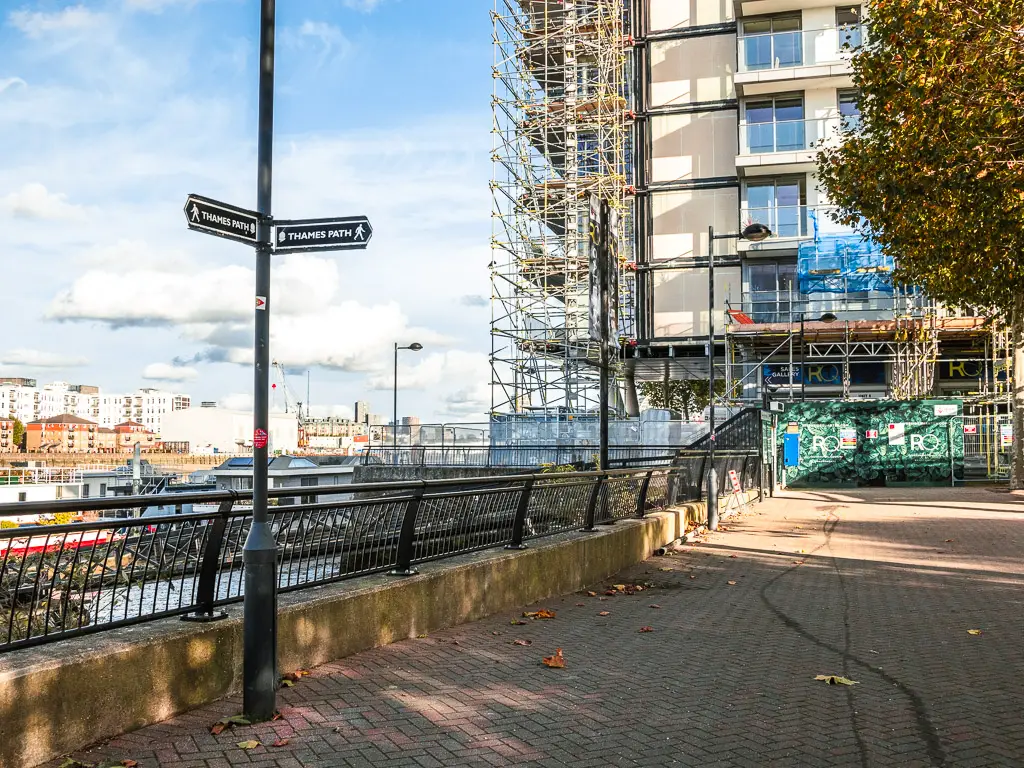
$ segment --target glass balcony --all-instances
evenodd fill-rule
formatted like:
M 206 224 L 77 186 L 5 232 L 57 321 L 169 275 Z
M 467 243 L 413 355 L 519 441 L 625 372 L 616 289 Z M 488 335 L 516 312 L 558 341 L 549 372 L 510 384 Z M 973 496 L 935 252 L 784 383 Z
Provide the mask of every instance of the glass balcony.
M 835 295 L 831 294 L 803 294 L 794 292 L 778 291 L 745 291 L 742 295 L 742 312 L 756 323 L 799 323 L 802 315 L 807 322 L 815 321 L 826 313 L 835 314 L 840 321 L 892 319 L 897 303 L 902 311 L 906 309 L 907 298 L 898 299 L 891 294 L 857 293 Z M 924 301 L 915 296 L 911 301 Z
M 848 59 L 854 50 L 864 42 L 864 26 L 857 24 L 837 28 L 791 31 L 746 35 L 738 38 L 738 71 L 742 73 L 835 63 Z
M 763 207 L 749 207 L 744 203 L 741 207 L 741 228 L 751 223 L 762 223 L 770 228 L 775 238 L 804 238 L 814 236 L 816 226 L 820 235 L 843 233 L 848 233 L 850 230 L 835 223 L 828 215 L 829 211 L 834 210 L 833 206 L 782 205 Z
M 841 126 L 857 119 L 855 115 L 848 117 L 832 117 L 770 122 L 749 123 L 745 122 L 740 124 L 740 154 L 744 155 L 814 150 L 822 140 L 839 138 Z

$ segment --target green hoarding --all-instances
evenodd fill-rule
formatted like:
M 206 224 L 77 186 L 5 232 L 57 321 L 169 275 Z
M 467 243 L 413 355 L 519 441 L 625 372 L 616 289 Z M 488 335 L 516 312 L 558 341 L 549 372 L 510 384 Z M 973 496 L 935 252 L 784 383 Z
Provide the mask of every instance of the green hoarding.
M 964 457 L 963 430 L 957 417 L 962 416 L 962 401 L 950 399 L 910 401 L 819 401 L 788 403 L 778 422 L 779 456 L 786 429 L 799 431 L 799 465 L 784 468 L 785 483 L 790 486 L 839 486 L 950 485 L 952 472 L 962 477 Z

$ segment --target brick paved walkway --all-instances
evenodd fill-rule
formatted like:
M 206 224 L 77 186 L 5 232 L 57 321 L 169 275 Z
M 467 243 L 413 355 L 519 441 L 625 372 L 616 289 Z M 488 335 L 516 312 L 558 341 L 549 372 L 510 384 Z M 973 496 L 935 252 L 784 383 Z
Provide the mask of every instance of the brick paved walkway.
M 77 758 L 86 761 L 134 759 L 142 766 L 408 766 L 412 768 L 473 765 L 602 766 L 1024 766 L 1024 502 L 986 489 L 791 493 L 732 520 L 705 542 L 649 561 L 607 583 L 654 585 L 633 595 L 576 594 L 544 602 L 558 618 L 511 625 L 515 612 L 365 653 L 318 668 L 280 696 L 281 721 L 210 735 L 210 724 L 241 709 L 236 697 L 122 737 Z M 855 687 L 829 686 L 813 679 L 818 674 L 839 674 L 860 682 Z M 566 669 L 547 669 L 540 661 L 562 647 Z M 251 738 L 265 745 L 287 738 L 287 745 L 243 750 L 235 745 Z

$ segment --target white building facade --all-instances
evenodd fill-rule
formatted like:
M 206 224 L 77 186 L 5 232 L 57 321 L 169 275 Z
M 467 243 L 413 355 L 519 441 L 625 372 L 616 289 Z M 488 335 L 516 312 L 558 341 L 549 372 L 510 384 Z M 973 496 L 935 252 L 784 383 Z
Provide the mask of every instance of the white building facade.
M 161 437 L 165 443 L 187 443 L 189 452 L 199 454 L 223 453 L 228 454 L 243 454 L 251 451 L 253 444 L 253 412 L 231 410 L 215 407 L 199 407 L 175 410 L 163 416 Z M 288 452 L 298 450 L 298 420 L 294 414 L 271 413 L 270 417 L 269 446 L 271 450 Z

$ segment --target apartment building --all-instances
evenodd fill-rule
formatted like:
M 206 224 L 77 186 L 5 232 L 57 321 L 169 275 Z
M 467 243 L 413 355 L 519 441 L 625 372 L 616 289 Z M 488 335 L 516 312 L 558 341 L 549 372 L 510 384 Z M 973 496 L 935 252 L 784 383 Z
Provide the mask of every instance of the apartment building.
M 155 435 L 161 433 L 163 418 L 169 413 L 190 408 L 190 399 L 188 395 L 165 392 L 147 387 L 131 394 L 105 394 L 96 386 L 56 382 L 38 387 L 35 381 L 22 379 L 0 383 L 0 415 L 12 416 L 26 423 L 68 414 L 93 422 L 107 429 L 113 429 L 119 424 L 129 421 L 138 422 Z
M 734 396 L 756 400 L 766 382 L 781 397 L 913 397 L 936 393 L 983 397 L 1006 391 L 1007 340 L 977 318 L 954 315 L 915 292 L 893 288 L 890 278 L 894 263 L 871 242 L 831 222 L 829 201 L 814 175 L 820 150 L 858 127 L 859 109 L 851 74 L 851 53 L 871 34 L 864 4 L 818 0 L 638 0 L 632 4 L 636 167 L 636 333 L 624 352 L 627 379 L 707 378 L 709 318 L 714 320 L 714 360 Z M 756 244 L 735 237 L 750 223 L 766 224 L 774 236 Z M 715 249 L 714 314 L 709 316 L 709 253 Z

